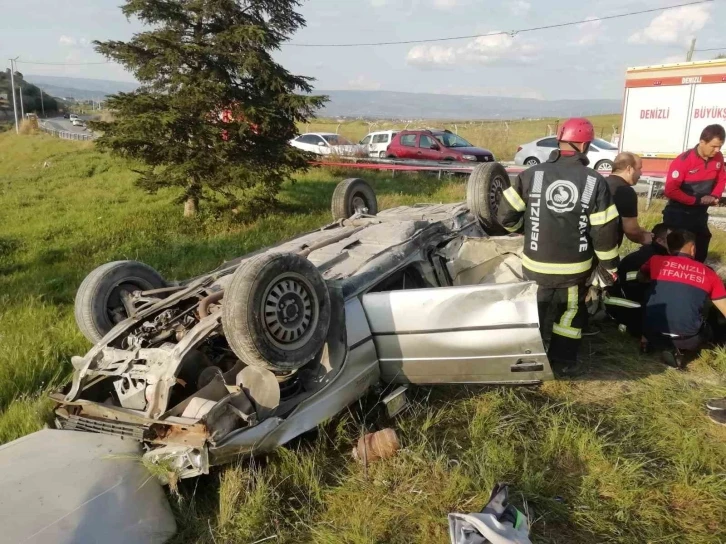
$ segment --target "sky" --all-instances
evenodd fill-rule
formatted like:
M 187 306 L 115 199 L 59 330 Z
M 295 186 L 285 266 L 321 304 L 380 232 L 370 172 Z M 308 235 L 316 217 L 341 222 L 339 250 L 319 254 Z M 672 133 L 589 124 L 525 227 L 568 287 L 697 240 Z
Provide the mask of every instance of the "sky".
M 483 34 L 479 38 L 433 43 L 353 48 L 343 47 L 309 48 L 286 45 L 274 57 L 293 73 L 314 77 L 317 90 L 374 90 L 547 99 L 622 98 L 625 68 L 684 61 L 691 37 L 697 37 L 696 49 L 726 48 L 726 41 L 718 21 L 726 20 L 726 0 L 607 21 L 594 21 L 566 28 L 516 33 L 522 29 L 685 3 L 689 0 L 610 0 L 606 2 L 575 2 L 567 0 L 305 0 L 299 9 L 308 25 L 291 38 L 291 43 L 340 43 L 409 40 Z M 54 66 L 26 64 L 22 61 L 65 63 L 101 62 L 105 59 L 93 51 L 92 40 L 125 40 L 144 28 L 138 21 L 128 21 L 119 10 L 120 0 L 0 0 L 0 62 L 9 67 L 8 58 L 20 55 L 18 70 L 27 74 L 133 81 L 133 76 L 118 65 Z M 719 51 L 695 52 L 695 60 L 713 58 Z M 509 34 L 486 35 L 504 31 Z

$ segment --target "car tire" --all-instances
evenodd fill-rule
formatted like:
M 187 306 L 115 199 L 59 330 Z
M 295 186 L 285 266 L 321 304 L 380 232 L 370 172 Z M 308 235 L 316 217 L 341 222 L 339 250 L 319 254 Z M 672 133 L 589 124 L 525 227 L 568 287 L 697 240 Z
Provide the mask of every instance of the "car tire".
M 386 158 L 386 152 L 384 151 L 380 151 L 378 155 L 378 157 L 382 159 Z
M 524 166 L 534 166 L 540 164 L 540 160 L 535 157 L 528 157 L 523 163 Z
M 316 356 L 324 346 L 330 324 L 331 306 L 327 285 L 316 267 L 308 260 L 296 254 L 288 253 L 264 253 L 241 263 L 225 293 L 222 311 L 222 325 L 229 346 L 243 363 L 276 371 L 290 371 L 300 368 Z
M 389 159 L 395 159 L 398 157 L 394 156 L 396 155 L 390 154 L 386 157 Z
M 607 172 L 607 173 L 612 172 L 614 164 L 611 160 L 606 160 L 599 161 L 595 165 L 595 170 L 600 173 Z
M 486 232 L 493 235 L 508 233 L 497 220 L 497 211 L 503 191 L 510 186 L 509 177 L 505 169 L 500 163 L 492 162 L 476 166 L 470 175 L 467 185 L 467 204 L 471 212 L 478 218 Z
M 376 215 L 378 210 L 377 199 L 374 191 L 370 185 L 364 180 L 359 178 L 349 178 L 339 183 L 336 187 L 333 194 L 331 202 L 331 211 L 334 220 L 347 219 L 356 213 L 360 211 L 368 215 Z
M 93 270 L 82 282 L 75 297 L 75 319 L 81 333 L 91 342 L 95 344 L 103 338 L 116 324 L 129 316 L 122 300 L 122 292 L 130 293 L 137 290 L 147 290 L 163 288 L 167 285 L 162 276 L 150 266 L 140 262 L 127 260 L 107 263 Z

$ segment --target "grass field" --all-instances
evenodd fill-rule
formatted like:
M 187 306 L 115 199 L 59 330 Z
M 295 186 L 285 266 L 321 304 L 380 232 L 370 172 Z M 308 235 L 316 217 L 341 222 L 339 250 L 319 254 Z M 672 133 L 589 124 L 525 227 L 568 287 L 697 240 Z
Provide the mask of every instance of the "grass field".
M 426 128 L 448 129 L 457 133 L 472 144 L 492 150 L 497 160 L 512 160 L 519 145 L 550 134 L 549 130 L 555 130 L 558 119 L 525 120 L 511 121 L 465 121 L 459 122 L 415 121 L 410 123 L 382 120 L 377 122 L 351 121 L 340 123 L 332 119 L 318 119 L 311 123 L 298 125 L 301 132 L 337 132 L 354 142 L 360 141 L 368 132 L 379 130 Z M 621 114 L 589 117 L 595 126 L 597 136 L 609 141 L 615 129 L 620 132 Z
M 252 543 L 271 536 L 268 542 L 367 543 L 448 543 L 446 513 L 453 511 L 479 511 L 496 481 L 509 481 L 514 502 L 531 516 L 534 543 L 716 543 L 726 541 L 726 429 L 712 425 L 704 416 L 704 399 L 726 395 L 726 350 L 704 351 L 685 373 L 666 368 L 652 358 L 639 358 L 635 341 L 610 328 L 584 346 L 589 373 L 575 381 L 554 381 L 537 388 L 469 387 L 417 388 L 413 393 L 413 406 L 392 422 L 370 411 L 375 395 L 270 456 L 212 472 L 210 476 L 180 483 L 179 494 L 171 497 L 181 530 L 175 543 Z M 181 278 L 216 267 L 221 261 L 321 225 L 329 220 L 329 199 L 343 172 L 313 170 L 283 189 L 280 211 L 245 225 L 205 215 L 186 221 L 169 193 L 148 196 L 132 186 L 132 164 L 96 152 L 90 144 L 0 133 L 0 443 L 39 429 L 51 414 L 43 393 L 69 376 L 71 355 L 82 353 L 89 347 L 74 325 L 72 304 L 75 290 L 87 272 L 108 260 L 131 258 L 149 263 L 169 278 Z M 457 180 L 383 174 L 369 177 L 384 208 L 406 203 L 463 200 L 465 185 Z M 362 430 L 395 426 L 405 448 L 395 457 L 363 469 L 348 454 Z M 718 232 L 712 247 L 715 254 L 726 254 L 726 236 Z M 650 225 L 658 220 L 657 209 L 644 217 Z

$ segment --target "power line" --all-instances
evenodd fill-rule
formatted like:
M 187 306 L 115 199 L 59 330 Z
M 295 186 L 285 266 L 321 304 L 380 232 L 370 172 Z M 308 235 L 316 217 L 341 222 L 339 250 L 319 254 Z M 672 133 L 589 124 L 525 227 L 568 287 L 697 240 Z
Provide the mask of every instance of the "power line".
M 16 61 L 17 64 L 42 65 L 70 66 L 94 65 L 107 64 L 111 61 L 95 62 L 68 63 L 58 62 L 43 62 L 21 61 Z
M 697 49 L 693 50 L 696 52 L 702 52 L 717 51 L 721 51 L 726 50 L 726 46 L 719 48 Z
M 608 16 L 598 17 L 582 20 L 516 30 L 495 32 L 488 34 L 480 34 L 438 38 L 381 42 L 330 44 L 290 43 L 283 44 L 284 46 L 305 47 L 354 47 L 371 46 L 400 45 L 450 41 L 483 37 L 487 36 L 508 35 L 513 36 L 520 33 L 559 28 L 593 22 L 609 20 L 644 14 L 669 10 L 681 7 L 710 3 L 715 0 L 701 0 L 681 4 Z

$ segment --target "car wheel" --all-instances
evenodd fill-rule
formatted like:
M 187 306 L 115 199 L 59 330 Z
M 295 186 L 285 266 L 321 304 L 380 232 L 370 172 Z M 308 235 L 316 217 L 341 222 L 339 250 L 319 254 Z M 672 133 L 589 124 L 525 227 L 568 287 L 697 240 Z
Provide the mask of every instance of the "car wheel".
M 336 187 L 332 197 L 331 206 L 332 215 L 334 220 L 346 219 L 357 213 L 363 213 L 369 215 L 376 215 L 378 210 L 375 192 L 367 182 L 359 178 L 349 178 L 339 183 Z
M 331 307 L 329 293 L 324 280 L 315 266 L 305 258 L 292 253 L 265 253 L 251 258 L 240 265 L 225 293 L 222 311 L 222 324 L 228 344 L 241 361 L 249 365 L 261 367 L 276 371 L 290 371 L 301 367 L 317 355 L 324 346 L 330 322 Z
M 394 156 L 396 155 L 390 154 L 386 157 L 389 159 L 395 159 L 398 157 Z
M 82 334 L 92 343 L 97 343 L 119 322 L 129 317 L 134 312 L 128 297 L 134 292 L 161 288 L 166 286 L 166 282 L 158 272 L 146 264 L 135 261 L 114 261 L 101 266 L 92 271 L 81 284 L 75 297 L 75 319 Z
M 529 157 L 523 162 L 524 166 L 534 166 L 540 164 L 540 161 L 535 157 Z
M 595 164 L 595 170 L 601 173 L 608 173 L 612 172 L 613 168 L 613 162 L 609 160 L 602 160 Z
M 378 155 L 380 159 L 381 158 L 382 159 L 386 157 L 386 152 L 384 151 L 380 151 Z
M 502 194 L 510 185 L 509 177 L 505 169 L 501 164 L 495 162 L 477 165 L 470 175 L 467 185 L 467 204 L 470 210 L 479 220 L 488 234 L 506 234 L 506 231 L 497 220 L 497 213 Z

